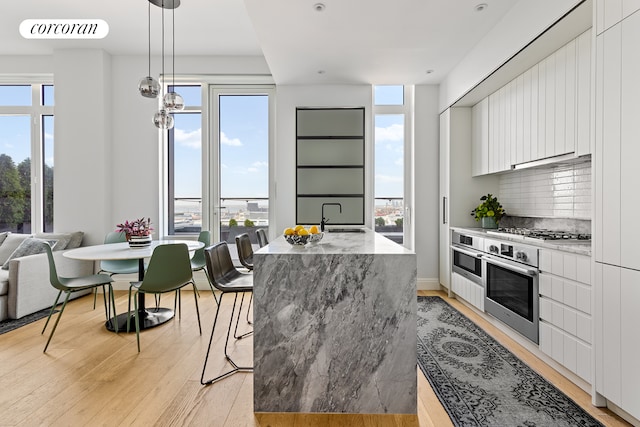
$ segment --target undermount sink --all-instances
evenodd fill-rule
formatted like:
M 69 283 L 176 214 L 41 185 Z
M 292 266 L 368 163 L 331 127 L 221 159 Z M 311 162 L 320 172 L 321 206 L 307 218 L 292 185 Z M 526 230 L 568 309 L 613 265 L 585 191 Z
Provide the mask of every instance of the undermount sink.
M 330 228 L 326 230 L 327 232 L 344 233 L 364 233 L 365 231 L 364 229 L 360 228 Z

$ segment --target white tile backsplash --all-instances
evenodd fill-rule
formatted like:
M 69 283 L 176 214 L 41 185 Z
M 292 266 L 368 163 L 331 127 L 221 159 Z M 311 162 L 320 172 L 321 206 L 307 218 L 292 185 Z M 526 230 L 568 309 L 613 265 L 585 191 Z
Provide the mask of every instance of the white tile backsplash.
M 591 219 L 591 161 L 572 164 L 548 165 L 540 168 L 512 171 L 500 176 L 499 191 L 499 199 L 508 214 L 513 216 Z

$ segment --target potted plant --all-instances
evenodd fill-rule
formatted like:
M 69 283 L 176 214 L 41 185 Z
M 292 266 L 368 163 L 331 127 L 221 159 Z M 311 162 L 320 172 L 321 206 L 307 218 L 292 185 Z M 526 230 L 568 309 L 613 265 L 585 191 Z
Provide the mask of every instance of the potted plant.
M 482 228 L 497 228 L 500 220 L 505 213 L 504 208 L 492 194 L 488 194 L 480 198 L 481 202 L 470 214 L 475 217 L 476 221 L 481 221 Z
M 123 223 L 117 225 L 117 231 L 125 234 L 131 248 L 145 247 L 151 245 L 151 231 L 152 231 L 150 218 L 143 218 L 145 217 L 131 221 L 126 221 Z

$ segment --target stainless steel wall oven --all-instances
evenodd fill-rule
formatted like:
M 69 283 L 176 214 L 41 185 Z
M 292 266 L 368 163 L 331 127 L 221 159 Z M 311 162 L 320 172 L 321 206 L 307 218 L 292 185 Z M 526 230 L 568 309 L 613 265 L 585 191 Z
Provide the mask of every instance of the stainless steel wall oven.
M 539 299 L 538 268 L 538 249 L 531 246 L 493 240 L 485 239 L 485 250 L 488 254 L 482 256 L 485 263 L 485 311 L 503 322 L 533 342 L 538 344 L 539 328 Z
M 484 287 L 484 266 L 482 258 L 484 247 L 484 239 L 480 237 L 464 235 L 454 231 L 452 234 L 452 271 L 459 274 L 468 279 Z

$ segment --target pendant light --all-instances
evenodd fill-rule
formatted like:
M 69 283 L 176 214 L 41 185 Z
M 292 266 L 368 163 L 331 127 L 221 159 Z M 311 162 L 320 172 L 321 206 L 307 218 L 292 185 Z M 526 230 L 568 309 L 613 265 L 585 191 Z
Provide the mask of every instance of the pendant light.
M 153 122 L 155 126 L 161 129 L 169 129 L 173 128 L 174 124 L 174 119 L 166 109 L 164 105 L 164 98 L 162 102 L 161 109 L 157 112 L 156 112 L 153 118 Z M 164 11 L 165 9 L 164 0 L 162 0 L 161 6 L 162 10 L 162 52 L 162 74 L 163 78 L 165 77 L 164 66 L 165 59 L 164 50 L 164 43 L 165 39 L 164 28 Z
M 149 2 L 148 5 L 148 71 L 148 75 L 140 80 L 138 87 L 139 92 L 143 97 L 152 98 L 156 98 L 160 90 L 160 86 L 158 81 L 151 76 L 151 20 L 150 16 L 151 2 Z
M 172 13 L 172 81 L 171 90 L 164 96 L 163 101 L 164 106 L 166 110 L 171 111 L 180 111 L 184 109 L 184 101 L 181 95 L 175 92 L 175 8 L 173 8 Z

